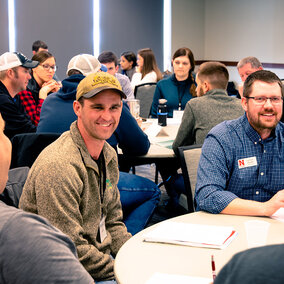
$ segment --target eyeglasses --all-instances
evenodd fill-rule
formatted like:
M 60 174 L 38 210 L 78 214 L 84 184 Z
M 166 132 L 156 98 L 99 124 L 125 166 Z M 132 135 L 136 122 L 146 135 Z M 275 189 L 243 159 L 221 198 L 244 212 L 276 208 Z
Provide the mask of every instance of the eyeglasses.
M 270 100 L 271 104 L 276 105 L 281 104 L 283 99 L 282 97 L 272 97 L 268 98 L 263 96 L 258 96 L 260 97 L 245 97 L 248 99 L 252 99 L 254 100 L 256 104 L 260 105 L 264 105 L 267 101 L 268 100 Z
M 50 70 L 55 72 L 57 68 L 57 66 L 56 65 L 52 66 L 51 66 L 47 64 L 39 64 L 47 71 L 49 71 Z

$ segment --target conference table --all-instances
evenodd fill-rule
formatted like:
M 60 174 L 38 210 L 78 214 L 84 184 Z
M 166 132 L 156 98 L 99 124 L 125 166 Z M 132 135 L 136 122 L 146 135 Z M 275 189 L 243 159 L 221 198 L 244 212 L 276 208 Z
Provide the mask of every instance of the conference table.
M 116 279 L 119 284 L 144 284 L 157 272 L 161 273 L 190 276 L 193 277 L 202 277 L 212 279 L 211 260 L 211 255 L 214 255 L 217 275 L 221 269 L 231 258 L 236 253 L 247 249 L 247 242 L 244 222 L 253 219 L 263 220 L 269 222 L 270 226 L 267 239 L 267 244 L 279 244 L 284 242 L 284 223 L 278 220 L 266 217 L 254 217 L 219 214 L 212 214 L 204 212 L 195 212 L 166 220 L 165 222 L 174 221 L 195 224 L 226 226 L 233 226 L 238 233 L 237 237 L 224 249 L 218 249 L 194 247 L 179 245 L 160 243 L 153 243 L 143 241 L 145 234 L 153 229 L 161 223 L 159 223 L 147 228 L 135 235 L 124 244 L 119 251 L 115 259 L 114 270 Z
M 180 123 L 180 120 L 169 118 L 167 120 L 167 126 L 164 127 L 158 126 L 158 122 L 157 119 L 147 119 L 147 121 L 142 123 L 141 127 L 148 136 L 150 143 L 150 147 L 148 151 L 145 155 L 136 156 L 126 155 L 128 156 L 123 155 L 121 149 L 118 149 L 118 154 L 119 164 L 122 165 L 124 164 L 134 166 L 149 164 L 155 163 L 157 166 L 157 163 L 163 164 L 165 162 L 175 163 L 177 158 L 174 152 L 171 147 L 172 143 L 175 138 L 177 134 Z M 157 175 L 154 180 L 157 184 Z

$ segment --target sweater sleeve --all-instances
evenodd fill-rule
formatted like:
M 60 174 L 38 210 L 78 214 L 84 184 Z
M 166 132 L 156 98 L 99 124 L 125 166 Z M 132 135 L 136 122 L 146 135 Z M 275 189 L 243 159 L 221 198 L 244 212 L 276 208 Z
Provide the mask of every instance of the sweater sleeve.
M 81 211 L 84 206 L 81 202 L 81 195 L 84 194 L 84 184 L 83 180 L 86 173 L 70 164 L 56 160 L 56 162 L 36 165 L 37 160 L 31 169 L 27 180 L 24 187 L 19 206 L 23 209 L 30 212 L 36 213 L 48 219 L 52 225 L 59 229 L 70 237 L 76 246 L 79 259 L 87 271 L 96 279 L 103 279 L 113 277 L 113 259 L 110 257 L 109 250 L 100 251 L 99 247 L 106 247 L 110 246 L 112 237 L 108 235 L 102 244 L 96 241 L 96 247 L 89 239 L 95 240 L 98 233 L 100 218 L 98 202 L 100 203 L 99 197 L 94 202 L 93 206 L 94 210 L 93 212 L 94 216 L 89 216 L 90 219 L 94 218 L 97 221 L 89 224 L 95 227 L 89 228 L 84 222 Z M 63 174 L 62 168 L 67 174 Z
M 190 102 L 188 102 L 185 108 L 180 126 L 176 137 L 173 143 L 172 147 L 176 155 L 178 155 L 178 147 L 187 145 L 191 145 L 194 144 L 195 140 L 194 125 L 195 127 L 195 118 L 191 107 L 189 103 Z
M 145 155 L 148 151 L 150 146 L 150 142 L 147 135 L 144 133 L 137 123 L 135 119 L 131 114 L 127 106 L 123 106 L 122 112 L 119 124 L 116 130 L 114 135 L 115 135 L 119 146 L 122 150 L 123 154 L 128 155 Z M 131 135 L 128 134 L 131 133 Z
M 36 127 L 32 122 L 27 114 L 26 114 L 24 109 L 19 100 L 19 98 L 15 97 L 14 100 L 6 98 L 4 95 L 0 95 L 0 112 L 5 122 L 5 129 L 4 133 L 11 139 L 14 135 L 22 133 L 27 133 L 34 132 L 36 131 Z
M 74 283 L 94 283 L 92 278 L 78 261 L 75 246 L 68 237 L 52 226 L 44 219 L 34 214 L 25 213 L 21 210 L 15 210 L 15 214 L 9 218 L 1 230 L 1 254 L 6 256 L 1 261 L 1 270 L 0 283 L 59 283 L 63 282 Z

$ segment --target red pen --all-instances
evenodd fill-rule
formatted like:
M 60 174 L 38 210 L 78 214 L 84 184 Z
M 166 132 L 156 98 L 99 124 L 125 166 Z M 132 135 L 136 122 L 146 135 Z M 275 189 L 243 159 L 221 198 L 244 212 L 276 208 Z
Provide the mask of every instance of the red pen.
M 215 264 L 214 257 L 212 254 L 211 259 L 211 265 L 212 269 L 213 283 L 216 277 L 216 275 Z

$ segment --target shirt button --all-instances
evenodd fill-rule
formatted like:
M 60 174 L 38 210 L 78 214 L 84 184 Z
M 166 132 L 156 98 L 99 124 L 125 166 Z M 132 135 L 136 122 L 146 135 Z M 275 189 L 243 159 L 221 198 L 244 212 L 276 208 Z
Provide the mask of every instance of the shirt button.
M 264 150 L 264 153 L 266 153 L 266 150 Z
M 254 142 L 255 146 L 257 143 L 258 142 Z
M 256 195 L 260 194 L 259 193 L 259 191 L 256 191 Z
M 261 139 L 261 137 L 259 140 L 260 143 Z
M 265 173 L 261 172 L 261 176 L 265 175 L 263 174 Z

